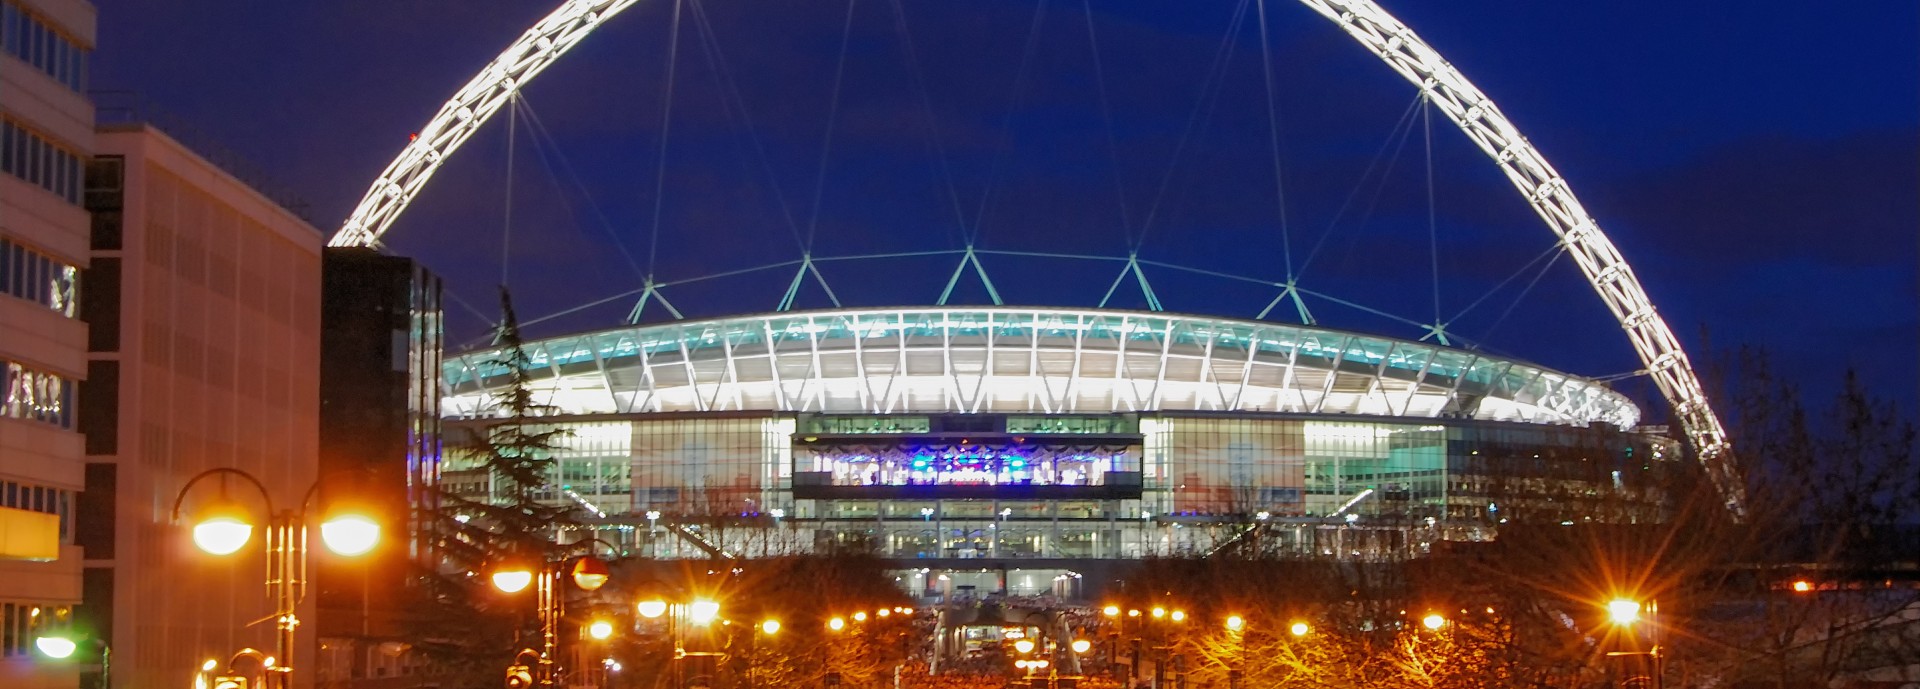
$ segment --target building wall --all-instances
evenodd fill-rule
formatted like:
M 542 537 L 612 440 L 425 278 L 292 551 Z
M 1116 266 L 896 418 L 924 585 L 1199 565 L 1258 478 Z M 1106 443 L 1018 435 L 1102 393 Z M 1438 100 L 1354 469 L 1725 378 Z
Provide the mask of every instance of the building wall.
M 71 625 L 82 590 L 81 549 L 74 544 L 71 514 L 84 481 L 83 440 L 77 428 L 77 388 L 87 374 L 86 329 L 74 307 L 79 290 L 75 277 L 88 263 L 88 217 L 80 201 L 80 179 L 93 148 L 93 108 L 84 95 L 85 61 L 94 44 L 95 8 L 83 0 L 0 0 L 0 535 L 0 671 L 0 682 L 17 689 L 72 688 L 95 655 L 92 645 L 71 661 L 53 661 L 34 651 L 33 638 Z
M 314 480 L 317 468 L 321 232 L 156 130 L 139 125 L 101 130 L 89 204 L 99 207 L 92 282 L 118 284 L 117 293 L 95 294 L 87 310 L 96 323 L 117 325 L 117 332 L 96 332 L 91 364 L 103 383 L 88 390 L 90 476 L 113 494 L 111 524 L 90 524 L 88 572 L 89 603 L 111 608 L 115 687 L 188 686 L 204 659 L 224 659 L 245 646 L 274 653 L 273 624 L 253 624 L 274 610 L 264 580 L 263 528 L 241 552 L 220 558 L 197 551 L 170 512 L 190 477 L 216 467 L 234 467 L 260 479 L 275 510 L 299 510 L 304 493 Z M 186 514 L 226 489 L 265 522 L 267 505 L 245 481 L 202 480 L 184 500 Z M 311 625 L 303 627 L 294 666 L 314 658 Z M 300 614 L 312 620 L 310 600 Z

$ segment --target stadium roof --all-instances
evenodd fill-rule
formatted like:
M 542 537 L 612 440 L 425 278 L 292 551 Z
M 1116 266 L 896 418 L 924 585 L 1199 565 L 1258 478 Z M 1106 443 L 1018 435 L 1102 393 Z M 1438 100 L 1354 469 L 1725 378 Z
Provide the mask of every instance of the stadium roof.
M 1576 425 L 1603 422 L 1626 428 L 1638 423 L 1639 408 L 1601 383 L 1519 361 L 1431 344 L 1301 325 L 1155 312 L 1027 307 L 897 307 L 788 312 L 630 326 L 528 342 L 539 398 L 569 414 L 744 411 L 848 413 L 1088 413 L 1201 410 L 1444 417 Z M 490 415 L 493 389 L 507 380 L 498 348 L 454 354 L 444 362 L 445 414 L 458 417 Z

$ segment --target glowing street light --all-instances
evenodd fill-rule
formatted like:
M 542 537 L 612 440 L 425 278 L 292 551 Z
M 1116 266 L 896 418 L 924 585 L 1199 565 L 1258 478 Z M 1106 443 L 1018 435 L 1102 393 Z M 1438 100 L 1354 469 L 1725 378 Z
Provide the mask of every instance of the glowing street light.
M 1082 638 L 1083 639 L 1076 639 L 1070 643 L 1070 647 L 1075 654 L 1084 654 L 1091 650 L 1092 644 L 1090 640 Z
M 768 619 L 761 623 L 760 628 L 763 633 L 770 636 L 778 633 L 781 628 L 781 624 L 778 620 L 772 619 Z
M 1607 602 L 1607 609 L 1609 618 L 1616 626 L 1630 626 L 1638 621 L 1641 608 L 1640 602 L 1622 598 Z
M 51 658 L 62 659 L 70 657 L 77 650 L 77 643 L 72 639 L 60 636 L 43 636 L 35 639 L 35 647 L 43 654 Z
M 1034 650 L 1035 646 L 1034 642 L 1029 639 L 1022 638 L 1014 643 L 1014 647 L 1019 653 L 1024 654 L 1030 653 Z
M 1235 632 L 1241 631 L 1245 625 L 1245 619 L 1238 615 L 1229 615 L 1225 621 L 1225 626 L 1227 630 Z
M 321 532 L 323 542 L 329 550 L 341 555 L 354 556 L 364 554 L 372 550 L 380 542 L 381 526 L 371 518 L 357 514 L 340 514 L 322 523 Z
M 1151 609 L 1151 616 L 1156 619 L 1160 619 L 1165 617 L 1167 613 L 1166 609 L 1162 607 L 1156 606 Z
M 836 615 L 828 621 L 828 626 L 830 630 L 838 632 L 844 629 L 847 623 L 845 619 Z
M 644 617 L 651 619 L 658 618 L 667 612 L 668 605 L 664 600 L 658 599 L 647 599 L 637 603 L 637 612 Z
M 1108 605 L 1103 608 L 1103 614 L 1107 617 L 1118 617 L 1122 611 L 1117 605 Z
M 1175 622 L 1184 622 L 1187 617 L 1187 613 L 1182 610 L 1173 610 L 1170 615 L 1171 620 Z
M 1427 614 L 1422 620 L 1422 624 L 1428 629 L 1437 631 L 1447 623 L 1446 617 L 1436 612 Z
M 217 556 L 232 555 L 249 545 L 257 522 L 265 522 L 266 586 L 275 602 L 276 647 L 279 664 L 267 666 L 279 687 L 292 685 L 294 666 L 294 633 L 299 624 L 297 611 L 307 586 L 308 529 L 321 483 L 311 484 L 293 509 L 277 509 L 271 493 L 254 475 L 229 467 L 220 467 L 198 473 L 187 480 L 177 494 L 170 515 L 174 523 L 188 523 L 192 541 L 199 549 Z M 321 541 L 327 550 L 349 557 L 369 553 L 379 543 L 381 530 L 377 519 L 364 512 L 349 511 L 323 500 L 322 506 L 330 513 L 320 520 Z M 257 491 L 266 519 L 249 517 L 251 511 L 229 495 L 227 479 L 236 479 Z M 187 497 L 199 482 L 219 474 L 223 479 L 216 496 L 196 502 L 190 519 L 182 519 Z
M 856 622 L 865 622 L 868 618 L 868 614 L 864 611 L 854 612 L 852 619 Z
M 599 589 L 609 580 L 611 572 L 607 563 L 591 555 L 582 557 L 575 562 L 571 572 L 571 577 L 576 585 L 582 590 L 591 592 Z
M 599 640 L 605 640 L 611 637 L 614 630 L 613 626 L 610 622 L 603 620 L 595 620 L 588 626 L 588 634 L 592 639 Z
M 249 542 L 253 531 L 253 525 L 235 517 L 222 515 L 207 518 L 192 527 L 192 537 L 195 545 L 205 552 L 215 555 L 229 555 L 239 550 Z
M 1290 627 L 1290 632 L 1295 636 L 1304 636 L 1309 633 L 1310 627 L 1305 621 L 1295 621 Z
M 533 581 L 534 575 L 531 570 L 523 567 L 512 567 L 496 571 L 490 577 L 493 585 L 502 592 L 512 594 L 526 589 Z
M 694 624 L 703 625 L 709 624 L 718 617 L 721 607 L 718 602 L 707 599 L 696 599 L 689 604 L 687 610 L 688 619 Z

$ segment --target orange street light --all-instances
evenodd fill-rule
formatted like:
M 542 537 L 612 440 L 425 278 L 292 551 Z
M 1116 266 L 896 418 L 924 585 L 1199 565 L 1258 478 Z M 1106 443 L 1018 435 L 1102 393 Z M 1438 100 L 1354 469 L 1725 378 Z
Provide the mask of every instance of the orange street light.
M 1103 608 L 1103 614 L 1107 617 L 1118 617 L 1121 613 L 1121 609 L 1115 605 L 1108 605 Z
M 1227 630 L 1235 632 L 1241 631 L 1245 625 L 1245 619 L 1238 615 L 1229 615 L 1225 621 L 1225 626 Z
M 1641 606 L 1639 602 L 1630 599 L 1620 598 L 1608 602 L 1606 607 L 1609 617 L 1613 624 L 1620 626 L 1630 626 L 1639 620 Z
M 1447 621 L 1445 617 L 1436 612 L 1427 614 L 1422 620 L 1422 624 L 1429 630 L 1438 630 L 1444 626 Z

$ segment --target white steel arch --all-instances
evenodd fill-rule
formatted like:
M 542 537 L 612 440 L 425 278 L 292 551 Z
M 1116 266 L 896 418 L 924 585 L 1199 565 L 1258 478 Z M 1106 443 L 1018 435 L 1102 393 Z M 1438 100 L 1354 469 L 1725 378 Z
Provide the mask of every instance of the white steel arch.
M 1336 24 L 1413 84 L 1499 166 L 1573 256 L 1580 269 L 1625 330 L 1648 373 L 1652 376 L 1730 509 L 1743 513 L 1743 489 L 1732 467 L 1731 446 L 1693 368 L 1670 328 L 1656 311 L 1630 266 L 1580 203 L 1565 180 L 1481 91 L 1410 29 L 1371 0 L 1299 0 Z M 529 29 L 453 96 L 376 180 L 329 244 L 333 246 L 373 246 L 447 158 L 523 86 L 607 19 L 638 0 L 569 0 Z

